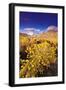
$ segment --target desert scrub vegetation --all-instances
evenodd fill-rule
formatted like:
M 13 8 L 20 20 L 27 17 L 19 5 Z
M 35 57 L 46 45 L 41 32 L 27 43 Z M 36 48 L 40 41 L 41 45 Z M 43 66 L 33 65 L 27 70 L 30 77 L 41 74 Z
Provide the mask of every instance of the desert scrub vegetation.
M 58 47 L 57 43 L 54 43 L 48 40 L 44 39 L 41 40 L 40 38 L 40 40 L 35 38 L 31 38 L 31 39 L 28 37 L 29 38 L 25 37 L 21 37 L 20 40 L 21 38 L 20 42 L 21 41 L 20 43 L 22 43 L 20 47 L 20 68 L 19 77 L 22 78 L 37 77 L 52 76 L 58 75 L 57 74 L 57 45 Z

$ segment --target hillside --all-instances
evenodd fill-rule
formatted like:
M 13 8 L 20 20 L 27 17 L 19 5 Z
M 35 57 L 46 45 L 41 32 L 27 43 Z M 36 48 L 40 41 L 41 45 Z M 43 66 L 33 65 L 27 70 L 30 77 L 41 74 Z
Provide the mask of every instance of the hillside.
M 58 41 L 57 42 L 58 38 L 58 32 L 51 30 L 52 31 L 45 32 L 39 35 L 39 38 L 45 39 L 51 41 L 49 42 L 57 43 Z

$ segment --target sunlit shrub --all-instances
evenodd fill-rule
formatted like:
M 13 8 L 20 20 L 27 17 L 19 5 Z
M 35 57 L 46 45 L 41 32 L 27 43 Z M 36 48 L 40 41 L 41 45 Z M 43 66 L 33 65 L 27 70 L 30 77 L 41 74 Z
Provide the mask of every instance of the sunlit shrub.
M 30 45 L 27 46 L 25 51 L 27 54 L 27 60 L 22 60 L 21 58 L 20 63 L 20 71 L 19 76 L 22 78 L 27 77 L 25 78 L 30 77 L 36 77 L 40 75 L 38 74 L 44 75 L 45 69 L 49 68 L 50 66 L 50 64 L 52 64 L 56 62 L 57 60 L 57 51 L 56 53 L 57 49 L 57 45 L 56 45 L 53 43 L 49 41 L 45 40 L 44 41 L 38 44 L 37 43 L 33 43 L 33 44 L 29 46 Z M 23 41 L 24 39 L 23 43 L 25 44 L 26 42 L 24 38 Z

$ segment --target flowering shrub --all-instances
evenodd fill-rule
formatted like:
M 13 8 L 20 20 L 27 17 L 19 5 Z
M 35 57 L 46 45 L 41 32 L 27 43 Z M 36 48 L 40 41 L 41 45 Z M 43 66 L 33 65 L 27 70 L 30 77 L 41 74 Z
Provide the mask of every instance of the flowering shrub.
M 26 39 L 28 38 L 24 38 L 22 44 L 25 45 L 26 45 L 26 46 L 25 50 L 21 51 L 27 53 L 27 55 L 25 59 L 23 58 L 24 59 L 20 58 L 20 71 L 19 76 L 20 78 L 24 78 L 25 77 L 26 78 L 31 77 L 46 76 L 48 72 L 47 70 L 51 67 L 51 64 L 55 64 L 57 61 L 57 44 L 51 42 L 47 40 L 42 41 L 44 42 L 38 42 L 38 44 L 36 39 L 35 38 L 35 43 L 32 43 L 32 44 Z M 52 71 L 50 75 L 52 75 L 53 72 Z

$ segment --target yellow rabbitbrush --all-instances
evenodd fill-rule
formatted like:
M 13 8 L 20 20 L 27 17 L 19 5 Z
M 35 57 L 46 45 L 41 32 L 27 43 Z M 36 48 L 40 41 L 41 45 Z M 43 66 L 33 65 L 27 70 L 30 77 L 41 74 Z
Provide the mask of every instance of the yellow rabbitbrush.
M 48 42 L 46 39 L 44 42 L 37 44 L 33 44 L 29 46 L 28 45 L 25 51 L 27 52 L 27 60 L 21 60 L 23 59 L 20 60 L 21 64 L 19 76 L 21 77 L 19 78 L 22 78 L 27 77 L 25 78 L 30 77 L 38 77 L 40 73 L 40 76 L 44 76 L 45 74 L 45 70 L 49 68 L 51 64 L 54 64 L 57 60 L 57 51 L 56 53 L 57 49 L 57 45 L 53 44 L 54 43 Z

